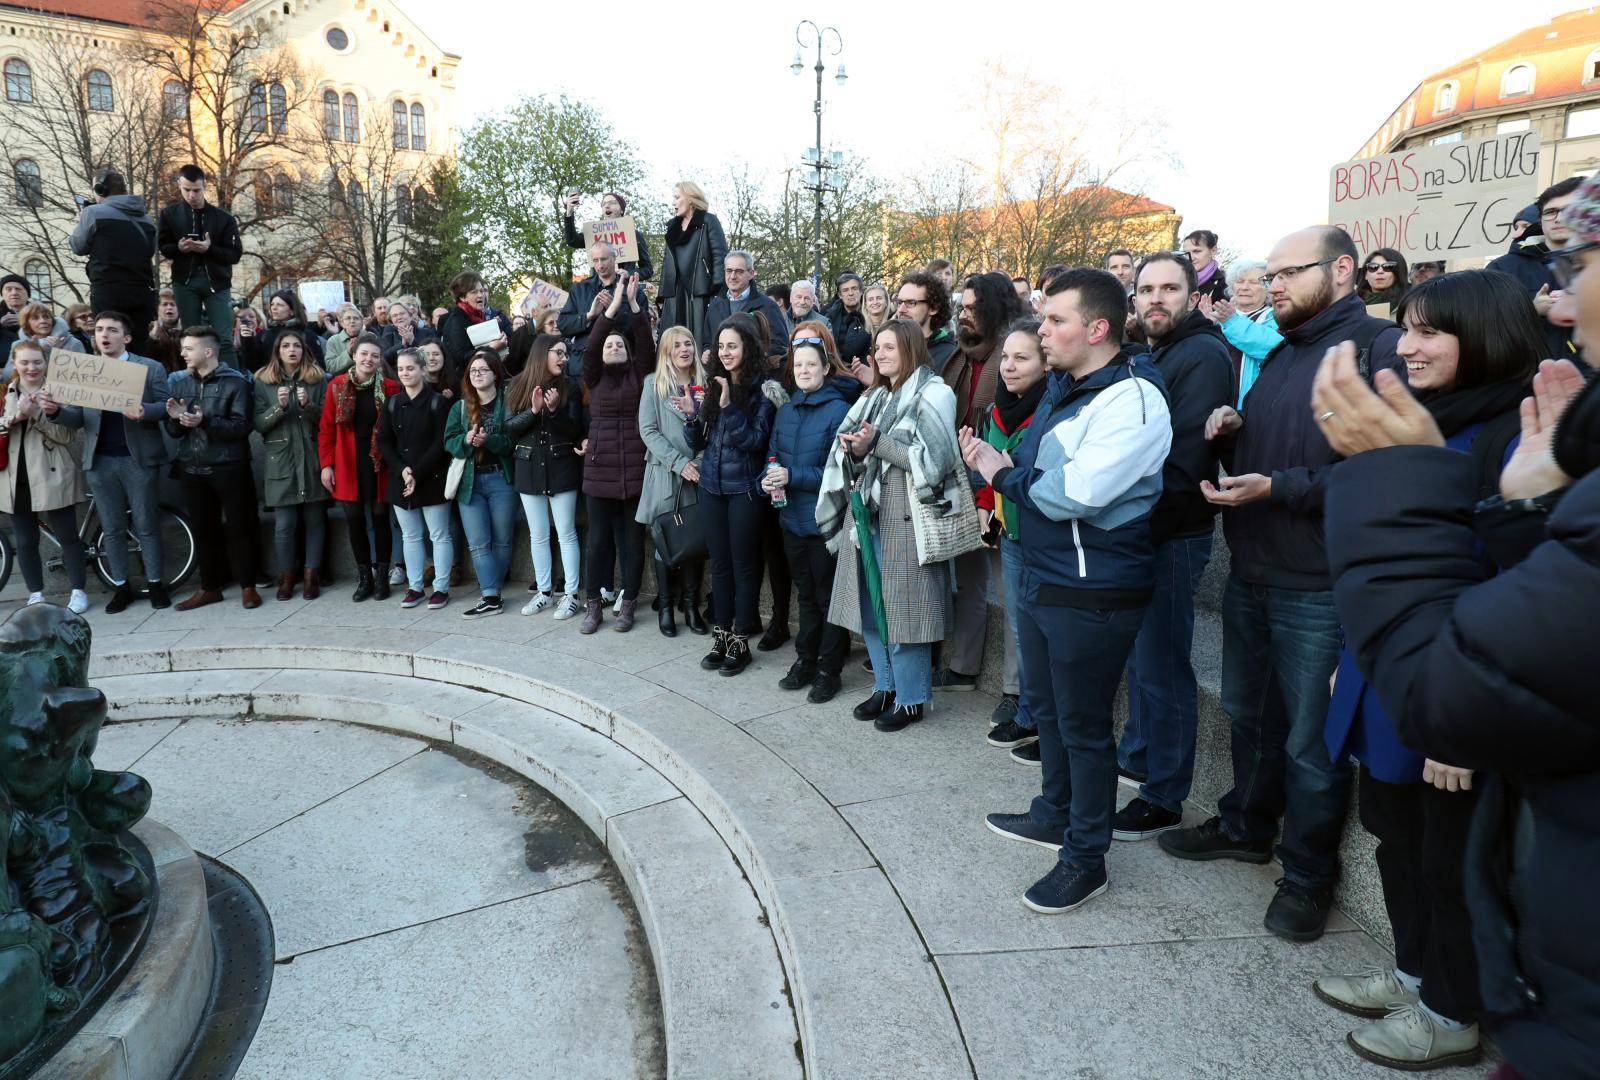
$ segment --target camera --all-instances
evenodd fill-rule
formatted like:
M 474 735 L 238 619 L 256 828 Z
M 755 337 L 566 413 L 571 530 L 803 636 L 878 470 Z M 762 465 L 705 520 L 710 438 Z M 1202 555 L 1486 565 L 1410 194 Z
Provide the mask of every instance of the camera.
M 73 196 L 73 202 L 80 211 L 92 204 L 94 200 L 81 194 Z

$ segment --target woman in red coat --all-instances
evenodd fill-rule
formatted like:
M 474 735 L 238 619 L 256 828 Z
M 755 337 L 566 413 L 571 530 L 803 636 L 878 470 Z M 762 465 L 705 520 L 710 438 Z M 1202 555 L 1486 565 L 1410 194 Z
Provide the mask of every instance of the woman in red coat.
M 387 467 L 378 446 L 377 423 L 386 397 L 400 392 L 400 385 L 385 372 L 381 345 L 377 337 L 363 333 L 350 347 L 352 368 L 332 380 L 323 409 L 318 437 L 321 481 L 343 511 L 360 581 L 351 599 L 358 603 L 376 595 L 380 601 L 389 597 L 387 554 L 393 549 L 388 507 L 383 499 L 388 485 Z M 369 540 L 368 513 L 372 526 Z

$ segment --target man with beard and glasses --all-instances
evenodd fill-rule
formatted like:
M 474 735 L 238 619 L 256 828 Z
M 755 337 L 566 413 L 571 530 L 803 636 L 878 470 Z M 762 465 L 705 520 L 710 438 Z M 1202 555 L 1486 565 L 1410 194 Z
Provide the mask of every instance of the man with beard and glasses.
M 1112 817 L 1113 838 L 1126 841 L 1142 840 L 1182 826 L 1182 807 L 1191 787 L 1198 716 L 1197 685 L 1190 657 L 1194 624 L 1194 593 L 1210 559 L 1216 509 L 1201 493 L 1200 484 L 1217 480 L 1216 445 L 1205 438 L 1206 423 L 1213 412 L 1232 403 L 1233 377 L 1230 355 L 1221 332 L 1198 308 L 1200 295 L 1192 262 L 1175 253 L 1159 251 L 1144 258 L 1136 271 L 1134 298 L 1138 323 L 1151 348 L 1150 358 L 1167 389 L 1173 440 L 1162 469 L 1163 491 L 1151 518 L 1151 541 L 1155 551 L 1156 586 L 1127 665 L 1128 717 L 1118 752 L 1120 774 L 1140 784 L 1138 795 Z
M 1263 921 L 1268 930 L 1291 941 L 1313 941 L 1323 932 L 1339 870 L 1338 848 L 1349 800 L 1351 775 L 1348 762 L 1332 760 L 1322 737 L 1341 640 L 1324 542 L 1324 492 L 1338 459 L 1307 406 L 1316 372 L 1328 348 L 1353 340 L 1364 372 L 1390 368 L 1405 374 L 1396 349 L 1402 330 L 1391 322 L 1370 317 L 1355 290 L 1360 260 L 1349 234 L 1328 225 L 1293 232 L 1273 247 L 1264 276 L 1284 342 L 1269 354 L 1240 411 L 1224 405 L 1210 416 L 1205 429 L 1230 475 L 1198 484 L 1206 500 L 1221 507 L 1232 565 L 1224 596 L 1223 706 L 1231 719 L 1234 786 L 1219 802 L 1219 817 L 1159 836 L 1161 848 L 1177 858 L 1267 863 L 1272 857 L 1278 816 L 1284 817 L 1277 853 L 1284 875 Z
M 941 377 L 956 394 L 956 428 L 978 428 L 994 402 L 999 373 L 999 355 L 1007 327 L 1029 312 L 1005 274 L 992 271 L 968 277 L 964 285 L 957 330 L 959 346 L 944 368 Z M 969 691 L 975 689 L 984 654 L 991 560 L 998 558 L 994 550 L 980 548 L 953 559 L 956 588 L 953 617 L 954 628 L 943 666 L 934 673 L 933 687 L 937 691 Z
M 917 324 L 926 341 L 933 373 L 942 376 L 957 348 L 956 337 L 949 328 L 951 320 L 951 297 L 943 277 L 931 272 L 921 271 L 908 274 L 902 278 L 894 300 L 894 317 L 909 320 Z

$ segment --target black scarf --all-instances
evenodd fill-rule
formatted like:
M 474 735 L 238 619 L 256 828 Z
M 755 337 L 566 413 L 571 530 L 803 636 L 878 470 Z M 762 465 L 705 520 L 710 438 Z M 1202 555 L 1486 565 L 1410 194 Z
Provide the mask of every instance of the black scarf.
M 675 216 L 668 224 L 665 237 L 667 246 L 675 247 L 687 243 L 692 233 L 702 225 L 706 211 L 697 209 L 693 212 L 687 229 L 683 227 L 681 218 Z
M 1570 476 L 1577 480 L 1600 466 L 1600 389 L 1600 379 L 1591 371 L 1587 373 L 1587 384 L 1571 402 L 1557 423 L 1553 440 L 1553 454 L 1559 466 Z
M 1433 416 L 1443 434 L 1448 438 L 1474 424 L 1483 424 L 1469 451 L 1476 464 L 1481 498 L 1498 491 L 1498 479 L 1509 443 L 1520 431 L 1519 404 L 1531 391 L 1529 376 L 1518 376 L 1493 383 L 1443 392 L 1423 392 L 1418 398 Z
M 1034 413 L 1046 390 L 1049 381 L 1047 373 L 1020 395 L 1012 393 L 1001 380 L 996 389 L 994 409 L 1004 433 L 1009 436 L 1015 434 Z

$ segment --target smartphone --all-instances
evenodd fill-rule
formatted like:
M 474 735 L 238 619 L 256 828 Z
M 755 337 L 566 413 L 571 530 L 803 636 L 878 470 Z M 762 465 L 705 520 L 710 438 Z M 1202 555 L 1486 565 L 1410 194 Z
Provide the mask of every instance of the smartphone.
M 82 195 L 74 195 L 73 200 L 78 209 L 81 210 L 92 204 L 94 200 Z

